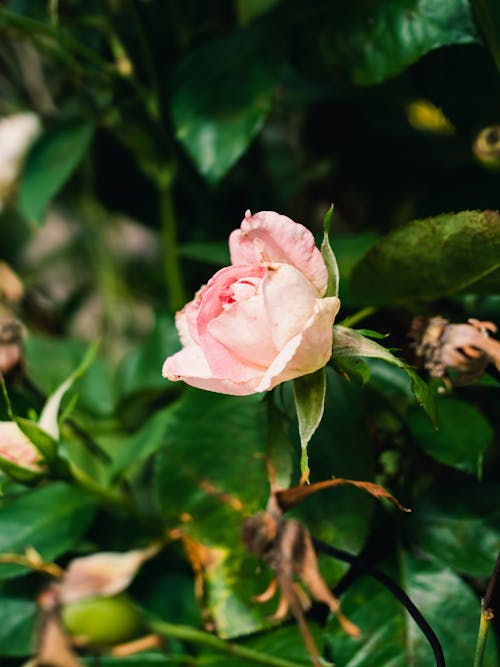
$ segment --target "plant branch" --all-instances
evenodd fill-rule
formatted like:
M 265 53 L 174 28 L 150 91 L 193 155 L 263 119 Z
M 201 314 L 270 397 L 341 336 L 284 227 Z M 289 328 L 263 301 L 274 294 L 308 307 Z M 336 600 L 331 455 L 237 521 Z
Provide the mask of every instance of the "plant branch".
M 209 633 L 187 626 L 173 624 L 158 620 L 152 619 L 149 623 L 151 629 L 161 635 L 168 637 L 172 637 L 212 649 L 221 653 L 227 654 L 254 664 L 266 665 L 270 667 L 304 667 L 297 663 L 271 655 L 265 654 L 247 647 L 225 641 Z
M 492 575 L 487 586 L 485 595 L 481 602 L 481 613 L 474 662 L 474 667 L 482 667 L 484 654 L 488 632 L 491 621 L 494 617 L 494 613 L 492 607 L 492 599 L 497 583 L 500 572 L 500 552 L 499 550 Z

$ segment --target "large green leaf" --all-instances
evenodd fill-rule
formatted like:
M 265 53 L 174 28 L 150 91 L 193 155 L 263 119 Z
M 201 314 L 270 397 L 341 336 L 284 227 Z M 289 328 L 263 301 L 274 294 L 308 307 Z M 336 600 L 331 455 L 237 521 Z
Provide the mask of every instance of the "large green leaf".
M 414 504 L 414 512 L 408 519 L 408 525 L 413 542 L 421 549 L 444 565 L 471 576 L 490 577 L 493 570 L 496 557 L 500 549 L 500 508 L 498 504 L 500 489 L 498 485 L 462 479 L 461 483 L 449 484 L 419 498 Z
M 82 491 L 61 482 L 56 482 L 28 493 L 0 507 L 0 553 L 23 553 L 25 548 L 29 546 L 34 547 L 47 561 L 56 558 L 75 545 L 88 527 L 94 515 L 96 504 L 95 500 Z M 0 569 L 0 578 L 17 576 L 27 571 L 16 565 L 1 564 Z
M 381 238 L 354 268 L 350 280 L 350 292 L 357 302 L 368 304 L 404 303 L 415 300 L 431 300 L 466 290 L 479 293 L 500 291 L 500 215 L 492 211 L 462 211 L 410 222 Z
M 381 584 L 363 576 L 342 596 L 342 608 L 351 620 L 359 626 L 362 632 L 361 640 L 352 639 L 342 631 L 334 618 L 327 627 L 327 640 L 331 646 L 331 656 L 335 663 L 344 667 L 406 667 L 411 664 L 420 667 L 435 667 L 436 663 L 431 649 L 424 635 L 404 609 Z M 473 661 L 480 608 L 480 600 L 453 571 L 440 565 L 413 557 L 405 553 L 400 556 L 399 568 L 392 567 L 388 573 L 397 580 L 422 613 L 438 637 L 442 645 L 447 664 L 457 667 L 470 667 Z M 483 667 L 496 667 L 499 658 L 494 638 L 490 637 Z
M 500 73 L 500 4 L 495 0 L 472 0 L 471 4 L 474 11 L 475 17 L 481 29 L 496 65 Z
M 0 627 L 0 656 L 25 656 L 32 653 L 34 646 L 34 629 L 36 616 L 38 611 L 35 602 L 26 599 L 6 597 L 0 597 L 0 616 L 2 620 Z
M 64 121 L 46 131 L 33 146 L 28 154 L 23 172 L 20 189 L 20 204 L 22 212 L 30 219 L 38 223 L 42 222 L 44 211 L 51 199 L 64 184 L 81 160 L 90 142 L 95 127 L 87 121 Z
M 314 445 L 311 449 L 310 456 L 311 482 L 316 482 L 336 476 L 365 481 L 373 480 L 374 466 L 372 445 L 363 409 L 363 392 L 361 388 L 348 382 L 331 370 L 327 368 L 327 387 L 324 416 L 314 438 Z M 321 491 L 310 497 L 293 510 L 294 515 L 304 522 L 313 536 L 357 554 L 362 548 L 370 528 L 375 500 L 359 489 L 343 487 Z M 347 569 L 345 563 L 328 558 L 320 558 L 321 572 L 331 587 Z M 294 435 L 296 426 L 292 425 Z
M 300 52 L 317 70 L 319 62 L 323 72 L 327 67 L 333 75 L 347 76 L 353 83 L 363 85 L 377 84 L 401 72 L 427 52 L 445 45 L 469 43 L 477 41 L 476 31 L 470 14 L 469 3 L 465 0 L 362 0 L 349 3 L 316 2 L 312 4 L 306 0 L 298 0 L 291 5 L 287 3 L 283 8 L 295 23 L 300 18 L 293 45 L 295 52 Z
M 206 569 L 206 604 L 216 623 L 219 635 L 229 637 L 249 633 L 270 624 L 266 619 L 273 606 L 256 604 L 251 597 L 265 589 L 269 581 L 269 573 L 256 574 L 256 561 L 244 550 L 240 537 L 240 525 L 244 517 L 265 506 L 269 488 L 263 456 L 265 452 L 265 410 L 261 396 L 235 397 L 188 389 L 178 403 L 165 432 L 164 446 L 157 456 L 155 468 L 156 491 L 167 527 L 182 525 L 184 533 L 191 539 L 208 549 L 210 565 Z
M 273 91 L 278 81 L 281 69 L 281 57 L 278 35 L 259 28 L 251 27 L 206 44 L 190 55 L 178 71 L 172 99 L 172 113 L 177 137 L 192 158 L 201 174 L 212 183 L 219 181 L 247 149 L 254 136 L 262 126 L 272 104 Z
M 470 473 L 481 473 L 483 453 L 492 440 L 494 432 L 486 417 L 474 406 L 462 400 L 446 398 L 438 402 L 438 430 L 434 430 L 430 423 L 425 419 L 420 411 L 410 411 L 408 425 L 416 443 L 428 454 L 438 461 Z

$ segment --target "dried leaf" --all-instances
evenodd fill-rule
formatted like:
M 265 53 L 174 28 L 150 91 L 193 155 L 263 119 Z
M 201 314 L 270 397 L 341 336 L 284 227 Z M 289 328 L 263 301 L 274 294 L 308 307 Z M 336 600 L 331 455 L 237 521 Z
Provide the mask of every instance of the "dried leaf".
M 396 498 L 380 485 L 370 482 L 359 481 L 340 478 L 334 478 L 307 485 L 301 485 L 285 489 L 279 489 L 275 491 L 275 496 L 280 509 L 284 512 L 290 509 L 309 496 L 324 489 L 344 485 L 352 485 L 362 489 L 377 498 L 385 498 L 401 510 L 405 512 L 412 511 L 402 506 Z
M 124 553 L 106 552 L 97 553 L 90 556 L 74 559 L 69 565 L 64 578 L 58 589 L 59 600 L 63 605 L 90 597 L 99 596 L 110 596 L 120 592 L 127 588 L 143 562 L 155 555 L 159 551 L 159 546 L 155 545 L 146 549 L 129 551 Z

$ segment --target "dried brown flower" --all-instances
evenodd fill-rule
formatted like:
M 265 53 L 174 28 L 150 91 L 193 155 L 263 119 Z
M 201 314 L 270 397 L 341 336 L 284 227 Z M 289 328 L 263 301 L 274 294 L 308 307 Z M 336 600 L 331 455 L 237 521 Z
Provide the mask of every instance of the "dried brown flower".
M 485 372 L 488 365 L 492 362 L 500 371 L 500 342 L 489 335 L 497 332 L 497 326 L 491 322 L 484 322 L 470 317 L 467 323 L 454 324 L 439 315 L 428 319 L 420 317 L 414 320 L 409 334 L 412 339 L 417 358 L 429 372 L 432 377 L 444 378 L 456 385 L 468 384 L 480 378 Z

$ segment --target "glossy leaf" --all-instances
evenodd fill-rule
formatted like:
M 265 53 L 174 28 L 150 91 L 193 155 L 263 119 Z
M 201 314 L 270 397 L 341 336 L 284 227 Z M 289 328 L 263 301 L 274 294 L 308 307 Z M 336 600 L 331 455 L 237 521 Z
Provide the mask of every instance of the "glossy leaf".
M 66 121 L 47 130 L 35 143 L 28 154 L 22 177 L 20 189 L 20 204 L 22 212 L 31 220 L 41 224 L 44 212 L 51 199 L 65 183 L 81 160 L 89 145 L 95 127 L 87 121 Z
M 413 368 L 394 355 L 387 349 L 358 332 L 340 325 L 335 325 L 333 332 L 333 342 L 332 361 L 335 366 L 337 360 L 349 359 L 349 360 L 363 357 L 381 359 L 403 370 L 409 376 L 413 393 L 419 404 L 423 407 L 433 424 L 436 424 L 436 413 L 435 400 L 432 391 Z
M 201 174 L 212 183 L 219 182 L 246 150 L 256 134 L 261 128 L 272 105 L 273 92 L 279 80 L 281 68 L 281 55 L 277 36 L 261 29 L 249 28 L 204 45 L 190 55 L 177 72 L 172 101 L 172 113 L 177 138 L 186 149 Z
M 96 506 L 95 501 L 84 492 L 60 482 L 55 482 L 48 486 L 39 488 L 5 504 L 0 507 L 0 553 L 23 553 L 25 548 L 29 546 L 34 548 L 47 560 L 51 560 L 63 554 L 77 543 L 88 527 L 93 517 Z M 26 573 L 26 570 L 16 565 L 1 564 L 0 569 L 0 577 L 7 578 Z
M 463 211 L 410 222 L 381 238 L 354 268 L 350 280 L 350 291 L 354 298 L 365 305 L 370 304 L 405 303 L 417 300 L 431 300 L 467 290 L 478 293 L 493 292 L 500 290 L 500 215 L 492 211 Z
M 497 554 L 500 549 L 500 510 L 498 503 L 500 488 L 495 484 L 467 480 L 460 483 L 446 484 L 429 493 L 421 496 L 415 503 L 414 511 L 407 524 L 413 541 L 422 550 L 444 566 L 451 567 L 458 572 L 473 576 L 490 577 L 494 567 Z
M 256 560 L 245 551 L 240 538 L 240 525 L 244 517 L 265 506 L 269 489 L 264 459 L 265 449 L 265 411 L 261 396 L 235 397 L 188 389 L 179 402 L 165 435 L 163 447 L 156 457 L 155 472 L 155 487 L 166 525 L 170 527 L 181 527 L 188 540 L 186 544 L 192 557 L 203 563 L 207 606 L 216 623 L 219 634 L 225 638 L 249 633 L 270 624 L 266 618 L 272 611 L 273 605 L 257 605 L 251 598 L 265 589 L 269 581 L 269 573 L 255 577 Z
M 363 634 L 361 640 L 355 641 L 343 633 L 334 618 L 328 625 L 327 637 L 335 664 L 344 665 L 354 664 L 358 667 L 405 667 L 410 664 L 426 667 L 434 667 L 436 663 L 431 648 L 421 630 L 407 614 L 403 606 L 380 584 L 365 575 L 351 586 L 341 600 L 343 609 L 352 621 L 358 624 Z M 434 630 L 442 645 L 447 664 L 457 667 L 469 667 L 473 662 L 475 644 L 480 607 L 480 600 L 453 571 L 440 565 L 402 553 L 399 560 L 399 567 L 389 569 L 388 574 L 397 580 Z M 498 654 L 493 636 L 488 643 L 484 667 L 493 667 L 498 664 Z
M 35 602 L 26 599 L 6 597 L 0 597 L 0 613 L 2 620 L 0 627 L 0 654 L 3 656 L 25 656 L 33 652 L 34 645 L 34 633 L 36 616 L 38 611 Z
M 500 5 L 494 0 L 472 0 L 471 4 L 474 12 L 475 17 L 484 36 L 498 70 L 500 73 Z
M 301 17 L 300 32 L 296 46 L 316 70 L 321 65 L 321 73 L 326 71 L 349 78 L 352 83 L 360 85 L 371 85 L 380 83 L 398 74 L 429 51 L 446 45 L 476 42 L 477 38 L 468 3 L 464 0 L 458 0 L 451 3 L 446 0 L 364 0 L 349 4 L 316 3 L 313 8 L 304 0 L 299 0 L 291 5 L 287 4 L 287 16 Z
M 446 398 L 439 401 L 438 406 L 438 430 L 434 430 L 422 414 L 417 411 L 412 411 L 409 416 L 409 427 L 415 441 L 424 451 L 438 461 L 469 473 L 481 475 L 483 453 L 493 439 L 493 430 L 487 419 L 476 407 L 462 400 Z

